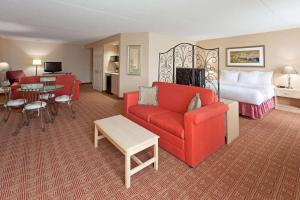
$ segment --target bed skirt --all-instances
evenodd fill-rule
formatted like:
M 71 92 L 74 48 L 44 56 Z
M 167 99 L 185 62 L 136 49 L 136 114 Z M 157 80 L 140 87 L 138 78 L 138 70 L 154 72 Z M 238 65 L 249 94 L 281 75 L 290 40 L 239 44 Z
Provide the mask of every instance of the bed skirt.
M 252 104 L 239 102 L 239 111 L 240 115 L 249 117 L 253 119 L 259 119 L 263 118 L 263 115 L 272 109 L 275 108 L 275 101 L 274 97 L 272 98 L 267 100 L 261 104 L 260 105 L 256 105 Z

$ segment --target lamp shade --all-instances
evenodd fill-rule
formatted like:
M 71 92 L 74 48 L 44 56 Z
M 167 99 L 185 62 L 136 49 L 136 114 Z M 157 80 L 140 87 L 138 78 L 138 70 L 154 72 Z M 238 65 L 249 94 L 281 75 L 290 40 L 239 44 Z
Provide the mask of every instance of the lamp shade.
M 9 64 L 6 62 L 0 62 L 0 71 L 5 71 L 9 70 Z
M 42 64 L 42 63 L 41 59 L 33 59 L 32 65 L 37 66 L 43 65 Z
M 294 67 L 292 66 L 285 66 L 283 70 L 282 69 L 282 74 L 298 74 L 298 73 Z

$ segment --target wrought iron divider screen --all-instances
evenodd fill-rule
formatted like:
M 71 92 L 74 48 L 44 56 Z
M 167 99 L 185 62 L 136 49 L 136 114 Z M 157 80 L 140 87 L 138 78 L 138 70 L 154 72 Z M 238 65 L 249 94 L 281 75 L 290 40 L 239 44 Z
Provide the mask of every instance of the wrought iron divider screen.
M 220 98 L 219 67 L 219 48 L 208 49 L 189 43 L 179 43 L 167 51 L 159 54 L 159 62 L 158 81 L 163 82 L 176 83 L 176 68 L 200 68 L 204 69 L 205 73 L 205 87 L 214 90 L 217 94 L 219 100 Z M 195 75 L 193 70 L 192 78 L 193 82 L 195 79 Z

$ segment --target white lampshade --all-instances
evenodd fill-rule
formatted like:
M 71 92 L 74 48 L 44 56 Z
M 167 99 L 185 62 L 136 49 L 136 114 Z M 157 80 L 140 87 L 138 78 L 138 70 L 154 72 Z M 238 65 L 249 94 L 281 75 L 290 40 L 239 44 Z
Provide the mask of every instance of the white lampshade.
M 41 59 L 33 59 L 32 65 L 37 66 L 43 65 L 42 64 L 42 63 Z
M 9 70 L 9 64 L 6 62 L 0 62 L 0 71 L 5 71 Z
M 283 70 L 282 69 L 282 74 L 298 74 L 298 73 L 294 67 L 292 66 L 285 66 Z

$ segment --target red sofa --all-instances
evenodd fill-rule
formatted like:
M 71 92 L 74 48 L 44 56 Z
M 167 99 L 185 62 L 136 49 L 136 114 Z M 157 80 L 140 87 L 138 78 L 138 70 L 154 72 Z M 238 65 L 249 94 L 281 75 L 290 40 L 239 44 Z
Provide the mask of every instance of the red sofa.
M 124 94 L 124 115 L 128 118 L 160 136 L 159 143 L 160 146 L 169 152 L 185 162 L 192 167 L 194 167 L 214 152 L 225 143 L 224 130 L 225 132 L 225 114 L 228 109 L 228 106 L 222 103 L 218 102 L 215 93 L 211 90 L 198 87 L 179 85 L 170 83 L 154 82 L 152 86 L 158 86 L 158 102 L 159 106 L 152 106 L 138 105 L 139 92 L 130 92 Z M 190 101 L 195 95 L 195 94 L 199 92 L 203 107 L 187 113 L 187 108 Z
M 74 75 L 70 74 L 59 74 L 55 75 L 50 75 L 56 77 L 56 84 L 60 84 L 65 86 L 61 89 L 56 91 L 55 94 L 57 96 L 61 95 L 70 94 L 72 83 L 76 78 Z M 40 82 L 40 76 L 31 76 L 25 77 L 27 76 L 23 77 L 22 77 L 19 82 L 16 82 L 11 85 L 12 93 L 12 97 L 13 99 L 22 98 L 22 93 L 17 91 L 17 87 L 18 89 L 22 83 L 36 83 Z M 74 100 L 78 100 L 79 96 L 79 88 L 80 82 L 79 80 L 75 80 L 74 91 L 72 99 L 74 102 Z

